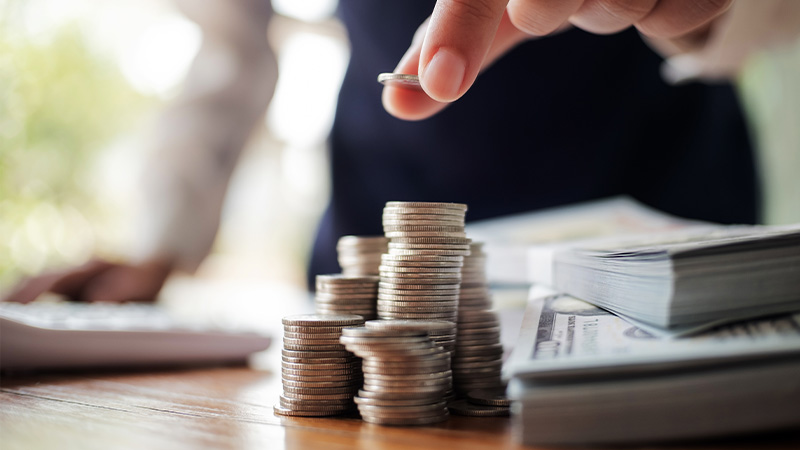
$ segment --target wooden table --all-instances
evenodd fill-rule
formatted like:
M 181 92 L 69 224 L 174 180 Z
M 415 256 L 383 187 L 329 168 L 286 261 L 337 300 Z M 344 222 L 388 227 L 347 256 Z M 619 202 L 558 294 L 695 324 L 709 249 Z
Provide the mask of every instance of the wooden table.
M 272 409 L 282 390 L 280 378 L 281 316 L 309 311 L 311 307 L 307 292 L 273 286 L 209 285 L 192 282 L 173 297 L 168 296 L 164 305 L 178 312 L 196 312 L 202 306 L 204 314 L 212 316 L 231 316 L 265 326 L 264 331 L 274 338 L 271 348 L 252 361 L 250 366 L 137 371 L 100 371 L 64 373 L 0 375 L 0 450 L 57 449 L 175 449 L 232 448 L 243 449 L 286 448 L 437 449 L 521 449 L 512 439 L 511 420 L 507 418 L 475 418 L 454 416 L 440 424 L 424 427 L 384 427 L 364 423 L 355 416 L 331 418 L 299 418 L 275 416 Z M 758 448 L 781 449 L 800 449 L 800 431 L 699 444 L 694 443 L 660 448 L 745 449 Z M 517 332 L 507 320 L 518 314 L 501 315 L 505 332 L 509 332 L 511 343 Z
M 104 372 L 15 376 L 0 377 L 0 446 L 3 450 L 53 448 L 105 449 L 112 448 L 180 449 L 223 448 L 339 448 L 392 449 L 423 448 L 438 449 L 478 449 L 523 448 L 512 441 L 509 418 L 486 418 L 454 417 L 439 425 L 423 427 L 384 427 L 364 423 L 355 416 L 331 418 L 293 418 L 274 415 L 272 409 L 281 390 L 279 370 L 254 370 L 247 367 L 218 367 L 125 373 Z M 754 448 L 787 449 L 800 448 L 800 432 L 791 432 L 700 444 L 686 444 L 662 448 L 744 449 Z

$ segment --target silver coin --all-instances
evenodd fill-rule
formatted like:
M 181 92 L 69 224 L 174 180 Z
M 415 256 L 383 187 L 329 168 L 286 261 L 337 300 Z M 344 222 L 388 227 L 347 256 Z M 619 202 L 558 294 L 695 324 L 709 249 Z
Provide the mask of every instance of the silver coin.
M 361 373 L 361 370 L 357 368 L 341 369 L 332 369 L 318 370 L 314 368 L 292 369 L 294 368 L 281 367 L 281 375 L 288 375 L 292 377 L 340 377 L 347 378 Z M 330 381 L 328 380 L 320 380 L 323 381 Z
M 418 420 L 427 417 L 440 417 L 444 415 L 447 407 L 438 407 L 435 409 L 430 409 L 418 411 L 410 410 L 406 408 L 398 407 L 392 407 L 388 408 L 384 407 L 373 407 L 373 409 L 367 409 L 367 405 L 359 405 L 359 409 L 362 419 L 366 417 L 365 421 L 374 420 Z
M 341 336 L 341 332 L 337 333 L 321 333 L 317 334 L 309 333 L 302 333 L 296 332 L 284 331 L 283 336 L 287 338 L 303 340 L 304 339 L 310 340 L 311 339 L 328 339 L 337 340 Z
M 440 273 L 434 272 L 407 272 L 385 271 L 380 272 L 381 277 L 389 282 L 397 283 L 406 282 L 413 284 L 449 284 L 460 283 L 461 277 L 460 272 L 444 272 Z
M 385 204 L 385 208 L 438 208 L 451 209 L 459 211 L 467 211 L 468 207 L 468 204 L 449 202 L 430 202 L 408 201 L 389 201 Z
M 432 294 L 422 295 L 397 295 L 383 294 L 383 293 L 378 296 L 376 304 L 386 304 L 393 301 L 402 302 L 447 302 L 455 304 L 457 307 L 459 299 L 457 295 L 436 295 Z
M 449 322 L 437 321 L 428 321 L 424 322 L 418 321 L 392 320 L 376 320 L 374 321 L 365 322 L 364 326 L 369 329 L 394 330 L 420 330 L 429 332 L 436 331 L 455 332 L 455 324 Z
M 411 398 L 391 399 L 369 398 L 356 396 L 354 399 L 355 403 L 359 405 L 364 405 L 384 407 L 418 406 L 431 404 L 430 398 Z
M 378 425 L 416 426 L 430 425 L 445 421 L 449 418 L 449 413 L 440 416 L 424 417 L 400 418 L 384 418 L 369 416 L 362 416 L 362 420 L 366 422 Z
M 282 349 L 281 351 L 282 357 L 293 358 L 314 359 L 318 358 L 322 359 L 333 358 L 351 358 L 356 359 L 352 353 L 342 349 L 338 349 L 334 351 L 308 351 L 298 350 Z
M 283 325 L 296 326 L 303 326 L 312 327 L 317 326 L 322 327 L 345 326 L 350 326 L 361 325 L 363 321 L 362 317 L 351 315 L 325 315 L 308 314 L 304 315 L 285 316 L 282 320 Z
M 281 356 L 281 363 L 293 364 L 314 365 L 324 365 L 328 364 L 335 365 L 343 365 L 348 366 L 358 364 L 360 364 L 360 359 L 351 354 L 349 357 L 333 358 L 321 358 L 295 357 Z
M 341 409 L 336 409 L 313 411 L 300 411 L 287 408 L 279 405 L 275 405 L 273 410 L 275 414 L 287 416 L 293 416 L 314 417 L 327 416 L 338 415 L 342 413 Z
M 451 359 L 449 354 L 445 352 L 438 352 L 421 358 L 407 358 L 400 360 L 393 360 L 386 358 L 369 358 L 362 361 L 362 370 L 371 371 L 375 372 L 386 369 L 406 369 L 420 371 L 432 371 L 435 367 L 450 366 Z
M 450 403 L 448 406 L 449 411 L 454 414 L 459 415 L 479 417 L 490 417 L 509 416 L 509 407 L 498 406 L 478 405 L 471 403 L 463 399 Z
M 445 216 L 441 216 L 405 215 L 387 215 L 385 214 L 382 219 L 382 224 L 384 227 L 389 226 L 442 226 L 459 227 L 463 229 L 465 226 L 465 221 L 463 217 Z
M 461 299 L 460 294 L 458 289 L 452 289 L 448 290 L 444 289 L 438 289 L 438 285 L 436 289 L 417 289 L 413 290 L 407 289 L 399 289 L 379 288 L 378 294 L 401 296 L 435 296 L 440 295 L 451 296 L 456 295 L 460 301 Z
M 281 405 L 285 407 L 302 406 L 312 406 L 310 405 L 320 406 L 343 407 L 341 406 L 349 407 L 353 400 L 354 395 L 347 393 L 342 394 L 332 394 L 328 395 L 324 394 L 317 395 L 307 394 L 309 395 L 299 394 L 281 395 L 279 398 Z
M 382 261 L 394 261 L 417 262 L 446 262 L 462 264 L 464 260 L 463 256 L 428 255 L 397 255 L 386 253 L 381 256 Z
M 459 284 L 443 284 L 437 283 L 433 285 L 427 284 L 415 284 L 403 282 L 399 282 L 395 280 L 390 281 L 385 279 L 379 283 L 379 290 L 396 291 L 400 292 L 422 290 L 436 290 L 453 291 L 450 293 L 460 293 L 460 288 Z
M 409 337 L 413 338 L 418 337 L 427 337 L 425 330 L 417 329 L 402 329 L 404 330 L 372 328 L 364 326 L 356 327 L 347 328 L 342 331 L 342 336 L 349 338 L 380 338 L 380 339 Z
M 467 395 L 469 403 L 490 406 L 498 406 L 509 407 L 512 402 L 506 395 L 506 390 L 503 386 L 496 389 L 482 389 L 470 391 Z
M 314 334 L 321 333 L 323 334 L 336 333 L 340 334 L 343 326 L 335 327 L 316 327 L 294 326 L 284 326 L 284 332 L 288 332 L 308 334 Z
M 411 90 L 422 91 L 418 75 L 394 73 L 380 73 L 377 78 L 378 82 L 386 86 L 396 87 Z
M 357 379 L 352 379 L 336 381 L 302 381 L 282 379 L 282 383 L 285 389 L 286 386 L 298 388 L 310 388 L 314 389 L 329 388 L 350 388 L 355 387 L 357 388 L 361 386 L 361 378 Z
M 442 239 L 453 238 L 466 238 L 466 233 L 459 231 L 448 232 L 442 231 L 387 231 L 385 233 L 388 238 L 403 238 L 407 239 L 420 238 Z

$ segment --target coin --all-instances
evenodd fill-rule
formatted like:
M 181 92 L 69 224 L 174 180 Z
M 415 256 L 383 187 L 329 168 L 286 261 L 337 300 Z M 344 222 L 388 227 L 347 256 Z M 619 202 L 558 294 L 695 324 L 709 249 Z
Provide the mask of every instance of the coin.
M 347 387 L 353 389 L 358 389 L 361 383 L 361 379 L 347 379 L 340 381 L 302 381 L 282 379 L 282 383 L 284 387 L 288 386 L 301 389 L 306 388 L 314 389 Z
M 429 332 L 434 331 L 442 331 L 449 332 L 455 330 L 455 324 L 450 322 L 438 321 L 418 321 L 396 320 L 375 320 L 371 321 L 365 322 L 364 326 L 369 329 L 390 330 L 420 330 Z
M 289 407 L 292 405 L 305 406 L 330 406 L 334 407 L 339 406 L 351 406 L 353 402 L 353 396 L 346 394 L 326 394 L 310 395 L 295 394 L 294 396 L 290 395 L 283 395 L 278 398 L 282 406 Z
M 449 202 L 430 202 L 408 201 L 390 201 L 385 204 L 385 209 L 398 208 L 435 208 L 450 209 L 458 211 L 467 211 L 468 207 L 466 204 Z
M 362 415 L 362 419 L 366 422 L 382 425 L 398 425 L 402 426 L 427 425 L 438 423 L 446 420 L 449 416 L 449 414 L 443 414 L 439 416 L 406 418 L 383 418 L 370 415 L 366 416 Z
M 341 408 L 329 409 L 320 409 L 309 411 L 302 411 L 294 409 L 286 408 L 280 405 L 274 405 L 274 413 L 279 415 L 290 416 L 313 417 L 328 416 L 341 414 L 343 412 Z
M 451 413 L 454 414 L 466 416 L 485 417 L 490 417 L 509 416 L 509 407 L 498 406 L 478 405 L 471 403 L 464 399 L 461 400 L 457 400 L 448 404 L 448 408 Z
M 321 327 L 344 326 L 350 326 L 359 325 L 364 322 L 360 316 L 350 315 L 328 315 L 306 314 L 302 315 L 288 316 L 283 318 L 281 322 L 285 325 L 294 326 L 305 326 L 312 327 L 316 326 Z
M 284 395 L 294 397 L 305 395 L 346 395 L 349 397 L 353 397 L 353 389 L 350 387 L 333 387 L 313 388 L 305 387 L 283 386 Z
M 418 75 L 394 73 L 380 73 L 377 78 L 378 82 L 386 86 L 396 87 L 405 89 L 421 91 L 422 89 L 420 84 Z
M 289 350 L 284 348 L 281 352 L 283 357 L 290 358 L 316 359 L 319 358 L 356 358 L 352 353 L 342 349 L 334 351 L 326 351 L 322 352 L 316 351 Z
M 410 398 L 390 399 L 370 398 L 355 396 L 354 400 L 356 404 L 374 406 L 392 407 L 413 406 L 430 405 L 430 400 L 426 398 Z
M 511 400 L 506 395 L 506 389 L 501 387 L 502 388 L 488 389 L 482 389 L 470 391 L 467 395 L 470 403 L 491 406 L 502 406 L 509 407 L 511 404 Z

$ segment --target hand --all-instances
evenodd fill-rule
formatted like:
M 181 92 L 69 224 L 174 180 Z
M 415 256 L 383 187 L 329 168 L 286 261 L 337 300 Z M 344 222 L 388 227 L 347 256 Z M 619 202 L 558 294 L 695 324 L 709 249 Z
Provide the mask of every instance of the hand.
M 438 0 L 431 16 L 418 30 L 409 49 L 396 68 L 395 72 L 419 74 L 424 93 L 392 87 L 384 87 L 383 104 L 387 111 L 399 118 L 410 120 L 419 120 L 432 116 L 463 95 L 472 85 L 480 71 L 520 42 L 538 36 L 543 36 L 572 25 L 594 33 L 603 34 L 614 33 L 634 25 L 647 38 L 687 45 L 703 37 L 710 22 L 726 11 L 733 0 Z
M 171 271 L 171 266 L 164 261 L 156 260 L 138 264 L 125 264 L 113 263 L 101 260 L 91 260 L 82 266 L 24 279 L 3 301 L 29 303 L 45 292 L 50 292 L 63 295 L 74 301 L 97 302 L 127 302 L 131 301 L 148 302 L 154 301 Z

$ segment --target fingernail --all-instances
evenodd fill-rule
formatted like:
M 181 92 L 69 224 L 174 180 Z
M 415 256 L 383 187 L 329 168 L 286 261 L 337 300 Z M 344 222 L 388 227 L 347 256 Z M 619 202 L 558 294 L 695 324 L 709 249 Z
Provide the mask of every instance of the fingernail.
M 459 56 L 445 48 L 440 48 L 433 57 L 426 67 L 424 67 L 420 78 L 424 90 L 433 98 L 438 101 L 447 102 L 453 101 L 458 98 L 464 79 L 466 68 L 465 61 Z

